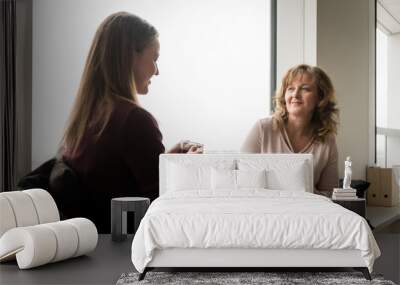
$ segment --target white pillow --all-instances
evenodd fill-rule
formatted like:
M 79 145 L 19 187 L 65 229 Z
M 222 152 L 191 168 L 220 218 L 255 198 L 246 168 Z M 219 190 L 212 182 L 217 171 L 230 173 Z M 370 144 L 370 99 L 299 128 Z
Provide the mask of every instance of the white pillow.
M 211 168 L 220 169 L 234 169 L 235 164 L 235 160 L 198 160 L 194 159 L 192 160 L 187 158 L 185 159 L 172 161 L 168 161 L 166 165 L 166 190 L 169 191 L 201 190 L 211 190 Z
M 210 189 L 210 167 L 202 166 L 198 167 L 191 165 L 185 165 L 173 163 L 170 163 L 169 168 L 169 174 L 167 182 L 167 187 L 169 191 L 181 191 L 197 189 Z
M 273 189 L 295 191 L 301 191 L 306 192 L 308 188 L 308 181 L 307 164 L 303 161 L 304 162 L 293 164 L 290 169 L 283 170 L 279 169 L 275 169 L 268 171 L 268 176 L 269 186 Z
M 237 187 L 238 189 L 243 188 L 267 188 L 267 172 L 264 168 L 263 170 L 236 170 L 237 183 Z
M 267 188 L 267 183 L 266 170 L 237 170 L 223 169 L 219 169 L 211 168 L 211 190 L 236 190 L 244 188 Z
M 226 189 L 235 190 L 236 188 L 236 170 L 226 169 L 221 169 L 211 168 L 211 189 L 213 190 Z
M 239 159 L 237 162 L 239 170 L 260 170 L 267 169 L 267 189 L 278 190 L 301 191 L 306 191 L 314 188 L 309 186 L 313 181 L 309 181 L 310 171 L 307 163 L 305 160 L 285 159 L 279 159 L 274 160 L 270 159 L 266 160 L 260 159 Z

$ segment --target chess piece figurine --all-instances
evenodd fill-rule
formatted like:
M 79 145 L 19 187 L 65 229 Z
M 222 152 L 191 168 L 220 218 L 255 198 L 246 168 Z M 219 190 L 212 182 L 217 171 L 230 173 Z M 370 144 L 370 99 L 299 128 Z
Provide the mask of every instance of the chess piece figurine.
M 346 158 L 345 165 L 344 177 L 343 184 L 343 189 L 351 189 L 351 185 L 352 169 L 351 170 L 352 163 L 351 159 L 349 156 Z

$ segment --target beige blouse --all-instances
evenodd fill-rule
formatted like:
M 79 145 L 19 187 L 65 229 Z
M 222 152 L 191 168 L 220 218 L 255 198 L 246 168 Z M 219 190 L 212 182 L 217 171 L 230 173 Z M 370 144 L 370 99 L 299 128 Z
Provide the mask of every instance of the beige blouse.
M 313 154 L 314 170 L 314 193 L 321 194 L 330 197 L 332 192 L 333 188 L 338 186 L 338 157 L 337 146 L 335 136 L 332 135 L 327 138 L 324 143 L 313 139 L 303 150 L 298 153 L 309 153 Z M 271 117 L 259 120 L 254 126 L 247 137 L 241 149 L 242 152 L 251 153 L 295 153 L 292 147 L 285 129 L 282 130 L 277 127 L 276 121 Z

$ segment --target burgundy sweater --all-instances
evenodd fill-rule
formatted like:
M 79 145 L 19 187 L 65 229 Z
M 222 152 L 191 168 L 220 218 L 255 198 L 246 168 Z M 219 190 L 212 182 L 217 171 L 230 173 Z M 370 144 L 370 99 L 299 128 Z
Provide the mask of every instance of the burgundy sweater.
M 96 141 L 94 131 L 89 129 L 84 137 L 77 153 L 74 157 L 64 154 L 64 159 L 77 174 L 80 181 L 80 195 L 82 202 L 79 211 L 75 215 L 85 216 L 95 223 L 100 233 L 110 233 L 110 202 L 112 198 L 131 196 L 147 197 L 153 200 L 158 197 L 159 189 L 159 155 L 165 151 L 162 141 L 162 137 L 157 124 L 153 116 L 145 110 L 128 102 L 117 102 L 108 124 L 101 135 Z

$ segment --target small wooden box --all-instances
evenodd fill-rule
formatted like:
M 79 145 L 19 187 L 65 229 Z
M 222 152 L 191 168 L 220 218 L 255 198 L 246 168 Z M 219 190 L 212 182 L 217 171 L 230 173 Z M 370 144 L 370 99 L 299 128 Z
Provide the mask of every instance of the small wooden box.
M 391 207 L 397 205 L 399 202 L 399 187 L 398 183 L 395 178 L 392 168 L 368 167 L 367 170 L 367 181 L 371 183 L 367 193 L 367 204 L 370 206 L 380 206 Z

